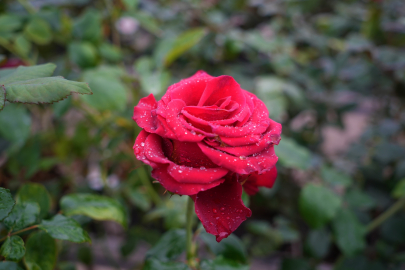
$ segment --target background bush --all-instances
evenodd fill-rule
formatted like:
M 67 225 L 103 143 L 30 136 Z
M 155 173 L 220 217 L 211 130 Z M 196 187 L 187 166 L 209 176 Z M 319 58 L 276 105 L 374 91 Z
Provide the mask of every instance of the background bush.
M 155 0 L 56 0 L 0 1 L 0 65 L 10 66 L 12 61 L 29 65 L 51 62 L 57 65 L 56 74 L 70 80 L 87 81 L 94 95 L 74 95 L 52 105 L 7 104 L 0 113 L 0 186 L 11 190 L 11 195 L 23 207 L 39 208 L 34 220 L 63 218 L 58 213 L 70 216 L 90 234 L 93 244 L 77 244 L 49 239 L 49 231 L 16 236 L 7 241 L 25 242 L 26 252 L 23 267 L 33 270 L 38 242 L 56 246 L 58 257 L 43 258 L 39 269 L 75 269 L 76 261 L 86 265 L 108 265 L 116 269 L 163 269 L 162 262 L 175 259 L 181 252 L 170 254 L 151 248 L 167 230 L 185 227 L 185 198 L 164 193 L 160 185 L 153 184 L 148 168 L 135 159 L 131 148 L 140 129 L 131 119 L 133 108 L 140 98 L 152 93 L 159 99 L 169 85 L 202 69 L 215 76 L 231 75 L 247 90 L 253 92 L 267 104 L 271 118 L 283 124 L 282 142 L 276 148 L 279 175 L 275 187 L 250 198 L 243 197 L 254 213 L 222 246 L 215 245 L 208 234 L 200 234 L 201 259 L 221 255 L 213 261 L 202 261 L 202 269 L 250 269 L 243 265 L 248 262 L 252 269 L 280 269 L 284 270 L 329 269 L 356 270 L 405 269 L 405 106 L 405 6 L 401 0 L 373 1 L 332 0 L 328 1 L 258 0 L 161 1 Z M 93 221 L 102 214 L 76 212 L 77 193 L 89 193 L 110 203 L 106 209 L 120 212 L 113 217 L 118 223 Z M 174 232 L 159 241 L 161 246 L 182 244 Z M 5 220 L 0 227 L 0 238 L 8 234 Z M 221 268 L 226 260 L 239 261 L 231 268 Z M 88 237 L 84 232 L 79 242 L 86 242 Z M 2 68 L 0 78 L 10 71 Z M 144 267 L 143 261 L 145 254 L 149 258 Z

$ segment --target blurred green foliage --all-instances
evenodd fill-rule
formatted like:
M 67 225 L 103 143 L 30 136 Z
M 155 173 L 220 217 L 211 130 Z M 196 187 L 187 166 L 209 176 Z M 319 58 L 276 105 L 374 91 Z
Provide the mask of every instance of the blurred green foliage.
M 333 0 L 329 1 L 261 0 L 168 0 L 69 0 L 0 1 L 0 66 L 17 57 L 27 65 L 52 62 L 58 65 L 55 74 L 71 80 L 88 82 L 94 95 L 72 96 L 51 105 L 20 105 L 6 102 L 0 92 L 0 104 L 6 105 L 0 113 L 0 186 L 6 189 L 0 189 L 0 239 L 14 226 L 19 230 L 35 224 L 44 230 L 6 237 L 0 253 L 8 262 L 0 262 L 0 269 L 75 269 L 74 262 L 80 261 L 88 265 L 104 263 L 109 265 L 127 267 L 131 256 L 143 248 L 155 246 L 146 253 L 146 262 L 130 265 L 131 269 L 189 269 L 182 261 L 185 202 L 183 197 L 164 195 L 161 187 L 153 184 L 148 169 L 135 159 L 131 148 L 140 129 L 131 119 L 133 107 L 140 98 L 152 93 L 159 99 L 169 85 L 202 69 L 215 76 L 225 74 L 233 76 L 243 88 L 256 94 L 268 107 L 271 118 L 283 124 L 282 142 L 275 149 L 279 157 L 277 182 L 272 190 L 262 190 L 249 201 L 254 215 L 229 238 L 217 244 L 198 228 L 196 234 L 201 252 L 201 269 L 248 269 L 247 263 L 257 262 L 283 270 L 316 269 L 368 270 L 403 269 L 405 262 L 405 139 L 405 8 L 402 0 Z M 118 237 L 121 248 L 111 253 L 108 249 L 82 243 L 76 246 L 55 239 L 85 242 L 89 240 L 82 227 L 89 233 L 93 242 L 104 243 L 111 237 Z M 108 222 L 97 222 L 92 219 L 117 221 L 128 228 L 111 227 Z M 0 68 L 0 80 L 15 70 Z M 72 237 L 71 231 L 81 231 L 80 239 Z M 51 231 L 55 223 L 66 229 Z M 170 244 L 175 250 L 165 250 Z

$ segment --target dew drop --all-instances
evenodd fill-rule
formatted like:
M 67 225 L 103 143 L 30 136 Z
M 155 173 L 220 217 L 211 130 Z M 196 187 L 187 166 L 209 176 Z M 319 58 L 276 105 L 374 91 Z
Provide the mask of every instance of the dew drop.
M 213 212 L 213 213 L 217 213 L 217 211 L 214 207 Z

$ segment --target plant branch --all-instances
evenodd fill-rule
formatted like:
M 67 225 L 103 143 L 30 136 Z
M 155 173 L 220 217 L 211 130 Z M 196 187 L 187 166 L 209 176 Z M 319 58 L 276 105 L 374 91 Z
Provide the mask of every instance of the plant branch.
M 367 225 L 366 229 L 366 233 L 369 233 L 378 227 L 394 214 L 398 211 L 405 206 L 405 197 L 403 197 L 400 199 L 388 209 L 383 213 L 375 219 L 369 224 Z
M 37 225 L 33 225 L 33 226 L 25 228 L 25 229 L 20 230 L 13 233 L 10 233 L 6 236 L 0 239 L 0 243 L 1 242 L 5 241 L 8 237 L 18 234 L 20 234 L 20 233 L 34 229 L 35 229 L 39 226 Z
M 195 267 L 195 259 L 194 261 L 195 253 L 195 248 L 193 245 L 193 234 L 192 229 L 193 225 L 193 221 L 194 203 L 191 197 L 189 197 L 187 202 L 186 215 L 186 255 L 187 261 L 190 267 Z

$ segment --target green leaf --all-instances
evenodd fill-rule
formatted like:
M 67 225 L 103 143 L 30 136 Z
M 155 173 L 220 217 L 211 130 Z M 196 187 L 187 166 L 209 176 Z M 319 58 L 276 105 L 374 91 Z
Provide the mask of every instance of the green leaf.
M 194 29 L 190 29 L 184 32 L 175 39 L 170 38 L 168 39 L 163 39 L 159 45 L 158 49 L 156 51 L 157 62 L 158 62 L 160 66 L 169 66 L 173 62 L 179 57 L 198 43 L 207 33 L 206 29 L 202 28 L 196 28 Z
M 81 17 L 76 20 L 73 29 L 73 34 L 76 38 L 94 43 L 100 40 L 102 36 L 102 18 L 100 12 L 94 9 L 88 8 L 85 12 Z
M 301 214 L 304 219 L 311 227 L 316 228 L 322 227 L 325 224 L 330 220 L 333 219 L 341 205 L 341 199 L 329 189 L 325 187 L 318 185 L 310 183 L 305 186 L 302 190 L 300 194 L 299 201 L 299 209 Z
M 329 232 L 325 229 L 320 229 L 318 230 L 311 230 L 308 235 L 306 242 L 306 246 L 310 254 L 315 257 L 320 259 L 324 257 L 328 254 L 330 248 L 331 242 L 331 236 Z
M 83 68 L 87 68 L 95 66 L 97 62 L 97 50 L 95 46 L 89 42 L 73 42 L 69 44 L 68 51 L 69 59 L 74 63 L 80 67 Z
M 15 69 L 10 73 L 0 78 L 0 85 L 5 85 L 21 81 L 29 80 L 43 77 L 47 77 L 51 76 L 56 68 L 56 65 L 52 64 L 53 63 L 50 63 L 46 64 L 27 67 L 23 66 L 19 66 L 19 67 Z
M 0 262 L 0 270 L 23 270 L 23 269 L 19 267 L 17 263 L 13 262 L 3 261 L 4 262 Z
M 284 259 L 282 263 L 281 270 L 311 270 L 313 269 L 307 261 L 303 259 L 293 259 L 287 258 L 289 259 Z
M 144 193 L 142 188 L 139 188 L 135 189 L 131 188 L 127 191 L 128 197 L 132 203 L 133 204 L 137 207 L 143 211 L 148 211 L 151 207 L 152 204 L 151 201 L 150 197 L 146 194 Z
M 8 104 L 0 113 L 0 134 L 3 138 L 12 143 L 11 147 L 8 151 L 12 152 L 17 150 L 23 145 L 30 135 L 31 123 L 31 118 L 27 111 L 23 106 L 14 104 Z
M 11 32 L 13 32 L 17 30 L 21 27 L 23 22 L 21 17 L 16 15 L 12 13 L 8 13 L 4 14 L 4 12 L 0 17 L 0 33 Z
M 20 54 L 26 57 L 29 53 L 31 50 L 31 46 L 32 48 L 30 41 L 27 40 L 24 36 L 25 35 L 18 35 L 14 41 L 15 50 Z
M 376 206 L 376 202 L 375 201 L 371 196 L 364 192 L 360 190 L 355 188 L 356 189 L 351 189 L 346 192 L 345 196 L 345 200 L 351 208 L 357 209 L 360 210 L 368 210 Z
M 10 74 L 16 70 L 16 68 L 3 68 L 1 69 L 0 70 L 0 78 L 1 78 Z
M 38 204 L 40 208 L 40 217 L 43 218 L 47 215 L 50 209 L 51 203 L 51 198 L 48 192 L 44 186 L 40 184 L 34 183 L 27 183 L 20 187 L 20 189 L 18 190 L 16 198 L 17 198 L 17 202 L 26 203 L 32 202 Z
M 93 94 L 87 84 L 82 82 L 69 81 L 61 77 L 47 77 L 45 78 L 40 78 L 16 82 L 14 83 L 6 84 L 5 87 L 7 94 L 7 100 L 11 102 L 34 103 L 36 104 L 41 103 L 53 103 L 64 99 L 73 93 L 86 94 Z
M 72 195 L 67 195 L 62 198 L 60 203 L 63 213 L 68 216 L 77 215 L 84 215 L 96 220 L 108 220 L 115 221 L 119 223 L 126 228 L 127 224 L 127 218 L 124 209 L 120 203 L 114 199 L 104 196 L 92 194 L 70 194 Z
M 126 15 L 134 17 L 144 29 L 155 35 L 160 36 L 162 32 L 161 28 L 158 23 L 154 16 L 151 15 L 145 12 L 141 11 L 137 11 L 131 12 L 127 14 Z
M 233 234 L 229 235 L 229 237 L 224 239 L 219 243 L 215 241 L 215 236 L 212 235 L 205 232 L 202 232 L 199 236 L 203 241 L 216 256 L 222 256 L 227 259 L 234 261 L 237 261 L 243 263 L 247 263 L 247 252 L 243 244 L 239 238 Z
M 56 239 L 66 240 L 77 243 L 90 242 L 91 244 L 91 240 L 87 232 L 81 228 L 81 227 L 75 220 L 66 217 L 62 215 L 57 215 L 49 221 L 45 220 L 37 227 L 47 232 L 51 236 Z
M 25 253 L 24 241 L 23 240 L 20 236 L 14 235 L 15 236 L 8 237 L 1 247 L 0 252 L 0 254 L 8 260 L 13 261 L 18 261 L 24 257 Z
M 364 233 L 365 231 L 363 226 L 359 222 L 357 218 L 350 210 L 346 209 L 340 209 L 334 219 L 332 225 L 337 245 L 344 255 L 350 256 L 354 255 L 364 249 L 366 244 L 364 237 L 365 237 Z
M 44 45 L 49 43 L 52 39 L 52 33 L 51 28 L 47 21 L 44 20 L 40 18 L 33 18 L 26 26 L 24 30 L 24 32 L 29 39 L 30 39 L 34 42 L 40 45 Z
M 3 85 L 2 87 L 1 85 L 0 90 L 0 112 L 4 107 L 6 99 L 6 92 Z
M 7 218 L 3 220 L 4 225 L 9 229 L 7 230 L 17 231 L 25 228 L 35 223 L 39 217 L 40 209 L 39 205 L 36 203 L 17 203 L 12 211 Z
M 244 265 L 237 262 L 220 257 L 218 257 L 213 260 L 203 260 L 201 263 L 200 269 L 203 270 L 248 270 L 250 269 L 248 265 Z
M 170 74 L 166 71 L 153 71 L 153 60 L 148 57 L 142 57 L 138 59 L 134 65 L 135 70 L 139 73 L 140 81 L 142 89 L 145 93 L 149 94 L 151 93 L 155 95 L 159 95 L 164 92 L 169 84 L 170 78 Z
M 47 233 L 39 231 L 40 232 L 35 232 L 30 235 L 26 243 L 26 253 L 24 259 L 25 264 L 28 270 L 53 270 L 55 266 L 57 257 L 57 248 L 55 240 L 50 236 Z
M 190 270 L 190 269 L 186 264 L 178 262 L 162 262 L 156 259 L 152 258 L 151 258 L 146 261 L 144 266 L 142 270 Z
M 405 220 L 405 216 L 403 214 L 401 215 L 396 215 L 389 218 L 381 225 L 381 230 L 380 230 L 382 238 L 387 241 L 394 244 L 400 244 L 404 243 L 405 239 L 405 228 L 404 224 Z
M 336 186 L 347 187 L 351 185 L 352 181 L 352 180 L 349 176 L 330 167 L 324 166 L 321 169 L 321 176 L 324 181 L 332 185 L 332 186 Z
M 15 203 L 11 195 L 10 190 L 0 187 L 0 221 L 1 221 L 9 215 L 13 208 L 15 204 Z
M 84 74 L 84 78 L 89 84 L 94 94 L 93 96 L 83 96 L 81 97 L 87 104 L 100 111 L 104 111 L 108 110 L 113 111 L 118 111 L 122 112 L 125 108 L 125 104 L 127 103 L 127 94 L 128 90 L 126 86 L 122 82 L 119 77 L 116 70 L 110 68 L 106 70 L 111 70 L 112 74 L 107 74 L 101 67 L 96 70 L 89 71 Z
M 125 6 L 128 10 L 132 10 L 136 9 L 137 6 L 139 2 L 139 0 L 123 0 L 123 2 Z
M 283 136 L 278 146 L 275 147 L 275 152 L 279 158 L 279 162 L 284 166 L 288 168 L 302 169 L 303 170 L 310 168 L 312 158 L 311 153 L 308 149 L 304 147 L 299 145 L 296 141 L 290 138 Z
M 255 92 L 259 98 L 264 102 L 269 111 L 270 117 L 276 121 L 280 121 L 283 115 L 286 113 L 289 103 L 296 109 L 302 108 L 305 103 L 303 92 L 299 87 L 292 83 L 281 78 L 274 76 L 265 76 L 256 78 L 255 83 Z
M 401 180 L 395 185 L 395 186 L 392 193 L 392 196 L 397 199 L 401 198 L 405 196 L 405 178 Z
M 119 47 L 112 45 L 108 43 L 104 43 L 99 46 L 100 55 L 105 59 L 111 62 L 118 62 L 122 60 L 123 55 Z
M 175 259 L 185 250 L 186 244 L 186 234 L 185 230 L 181 229 L 174 229 L 176 230 L 171 230 L 165 233 L 156 245 L 146 253 L 146 258 L 154 257 L 161 261 L 171 261 Z

